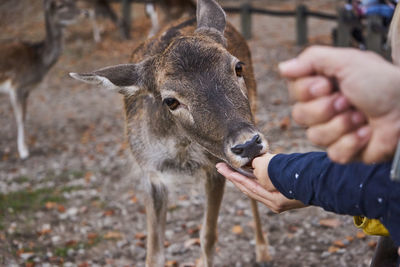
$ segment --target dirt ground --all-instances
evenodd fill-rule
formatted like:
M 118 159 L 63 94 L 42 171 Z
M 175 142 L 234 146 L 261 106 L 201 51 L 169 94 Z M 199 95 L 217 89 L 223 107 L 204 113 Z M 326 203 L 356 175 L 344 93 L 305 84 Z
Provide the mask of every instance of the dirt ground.
M 133 10 L 132 41 L 123 40 L 113 25 L 104 20 L 99 22 L 103 28 L 102 42 L 94 44 L 89 21 L 84 21 L 67 29 L 65 47 L 62 57 L 30 97 L 26 127 L 31 156 L 25 161 L 18 160 L 16 142 L 16 127 L 8 97 L 0 95 L 0 266 L 144 266 L 146 233 L 144 208 L 138 184 L 138 178 L 131 174 L 131 165 L 125 140 L 121 97 L 89 85 L 79 83 L 68 77 L 67 73 L 73 71 L 85 72 L 109 65 L 128 62 L 131 50 L 146 37 L 150 23 L 143 13 L 143 6 L 135 3 Z M 264 229 L 268 234 L 275 266 L 369 266 L 377 237 L 367 237 L 354 228 L 351 217 L 332 214 L 315 207 L 275 214 L 260 206 Z M 268 137 L 273 152 L 303 152 L 317 149 L 305 139 L 304 129 L 294 124 L 290 118 L 290 108 L 285 83 L 277 74 L 277 63 L 294 56 L 302 49 L 295 46 L 295 19 L 255 15 L 253 19 L 253 37 L 250 43 L 258 88 L 259 110 L 257 116 L 260 128 Z M 193 266 L 200 253 L 198 237 L 204 199 L 201 184 L 193 182 L 180 185 L 171 193 L 166 234 L 167 266 Z M 228 182 L 219 218 L 219 238 L 215 260 L 216 266 L 253 266 L 255 257 L 252 218 L 248 199 Z M 17 0 L 0 3 L 0 41 L 11 39 L 40 40 L 43 36 L 43 20 L 40 1 Z M 336 23 L 314 19 L 309 20 L 309 39 L 312 44 L 330 44 L 330 31 Z M 338 1 L 329 0 L 321 1 L 301 1 L 313 9 L 334 13 Z M 280 9 L 293 9 L 296 1 L 274 1 L 257 1 L 256 5 Z M 240 17 L 234 14 L 228 14 L 228 20 L 239 28 Z

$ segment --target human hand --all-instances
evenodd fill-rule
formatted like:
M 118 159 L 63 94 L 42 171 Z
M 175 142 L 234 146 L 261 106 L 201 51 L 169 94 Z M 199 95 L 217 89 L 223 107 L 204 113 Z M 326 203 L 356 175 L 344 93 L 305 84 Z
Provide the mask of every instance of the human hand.
M 308 138 L 315 144 L 327 147 L 328 156 L 334 161 L 341 163 L 347 163 L 359 155 L 364 162 L 370 163 L 384 160 L 393 156 L 400 134 L 400 68 L 389 63 L 379 56 L 373 53 L 350 49 L 322 47 L 310 47 L 295 59 L 280 64 L 280 71 L 283 77 L 289 78 L 289 90 L 292 97 L 299 102 L 294 105 L 292 114 L 295 121 L 299 123 L 310 127 L 307 132 Z M 333 92 L 336 86 L 341 92 Z M 352 105 L 356 110 L 352 109 Z
M 280 213 L 287 210 L 305 207 L 303 203 L 297 200 L 292 200 L 287 198 L 274 188 L 274 189 L 270 191 L 265 188 L 257 181 L 244 176 L 241 174 L 231 169 L 227 164 L 223 163 L 218 163 L 216 166 L 218 172 L 224 176 L 229 180 L 239 189 L 247 196 L 262 203 L 276 213 Z

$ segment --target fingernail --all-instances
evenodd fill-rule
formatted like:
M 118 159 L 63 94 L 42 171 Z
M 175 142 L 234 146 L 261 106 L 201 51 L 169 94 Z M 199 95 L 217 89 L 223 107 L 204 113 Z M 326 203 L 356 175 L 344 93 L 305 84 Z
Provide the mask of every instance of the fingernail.
M 352 121 L 355 125 L 359 125 L 362 124 L 365 120 L 365 119 L 364 115 L 360 112 L 355 112 L 351 115 L 351 119 Z
M 283 74 L 291 71 L 296 68 L 297 68 L 298 65 L 297 60 L 295 57 L 294 59 L 292 59 L 279 63 L 278 67 L 281 74 Z
M 343 111 L 349 107 L 349 104 L 347 100 L 344 96 L 339 96 L 334 102 L 333 107 L 334 105 L 334 109 L 338 112 L 339 112 Z
M 324 95 L 325 92 L 326 82 L 322 80 L 320 80 L 315 83 L 316 84 L 311 85 L 310 90 L 311 95 L 316 96 L 320 96 Z
M 371 132 L 371 128 L 368 126 L 364 126 L 366 127 L 363 127 L 357 130 L 357 134 L 360 138 L 364 139 L 370 136 Z

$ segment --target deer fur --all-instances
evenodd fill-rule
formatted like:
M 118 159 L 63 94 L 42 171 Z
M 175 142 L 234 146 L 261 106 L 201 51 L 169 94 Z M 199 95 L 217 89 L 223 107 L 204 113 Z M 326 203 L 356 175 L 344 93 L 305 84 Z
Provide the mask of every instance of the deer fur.
M 217 221 L 224 190 L 225 180 L 215 169 L 215 164 L 221 160 L 240 170 L 256 156 L 267 151 L 268 145 L 264 137 L 255 127 L 252 112 L 255 112 L 256 84 L 254 78 L 250 52 L 245 40 L 230 24 L 226 24 L 225 14 L 220 6 L 213 0 L 199 0 L 197 4 L 197 19 L 176 22 L 161 33 L 141 44 L 133 53 L 131 63 L 108 67 L 89 73 L 69 73 L 73 78 L 121 93 L 124 97 L 127 135 L 133 157 L 140 169 L 140 176 L 146 187 L 147 249 L 146 266 L 164 266 L 164 240 L 168 195 L 168 184 L 175 182 L 179 184 L 184 177 L 204 181 L 206 198 L 204 219 L 200 234 L 201 246 L 201 266 L 212 266 L 215 244 L 217 240 Z M 252 209 L 254 214 L 256 235 L 256 259 L 259 264 L 271 261 L 268 251 L 268 244 L 263 235 L 256 202 L 252 199 Z
M 44 0 L 45 23 L 46 29 L 46 37 L 43 41 L 36 43 L 21 42 L 17 41 L 9 43 L 0 43 L 0 50 L 2 54 L 0 61 L 0 92 L 7 93 L 10 98 L 17 124 L 18 132 L 18 150 L 20 158 L 25 159 L 30 155 L 25 141 L 24 124 L 26 116 L 27 104 L 27 100 L 30 93 L 37 84 L 40 83 L 46 74 L 57 61 L 62 51 L 63 40 L 63 28 L 74 21 L 81 13 L 76 7 L 73 0 Z

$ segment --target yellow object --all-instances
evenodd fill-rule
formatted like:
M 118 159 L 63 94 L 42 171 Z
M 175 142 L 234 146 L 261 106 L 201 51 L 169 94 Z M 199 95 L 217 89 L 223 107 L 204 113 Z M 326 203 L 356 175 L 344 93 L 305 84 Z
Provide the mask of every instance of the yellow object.
M 354 216 L 353 218 L 355 226 L 358 228 L 363 230 L 363 232 L 369 235 L 389 236 L 389 232 L 388 231 L 385 227 L 379 220 L 375 219 L 369 219 L 365 217 L 361 216 Z

